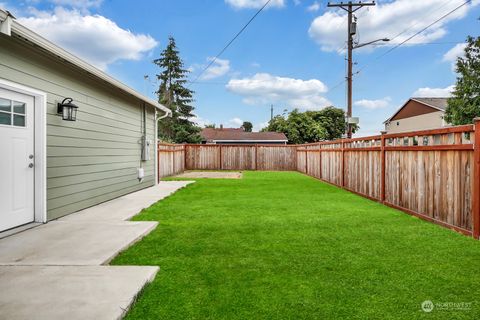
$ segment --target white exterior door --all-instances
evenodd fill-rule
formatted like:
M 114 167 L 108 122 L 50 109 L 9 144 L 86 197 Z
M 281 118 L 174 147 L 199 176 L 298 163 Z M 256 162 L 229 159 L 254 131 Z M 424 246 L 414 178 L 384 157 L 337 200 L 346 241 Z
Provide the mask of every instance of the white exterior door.
M 34 97 L 8 90 L 0 88 L 0 231 L 8 229 L 34 221 L 34 144 Z

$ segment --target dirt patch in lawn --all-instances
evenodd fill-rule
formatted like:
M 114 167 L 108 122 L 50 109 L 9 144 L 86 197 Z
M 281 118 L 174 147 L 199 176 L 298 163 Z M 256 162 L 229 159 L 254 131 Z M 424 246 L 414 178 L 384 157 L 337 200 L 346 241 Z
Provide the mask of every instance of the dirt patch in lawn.
M 191 171 L 189 172 L 185 172 L 174 177 L 181 178 L 204 178 L 225 179 L 241 179 L 243 175 L 242 172 L 232 172 L 212 171 Z

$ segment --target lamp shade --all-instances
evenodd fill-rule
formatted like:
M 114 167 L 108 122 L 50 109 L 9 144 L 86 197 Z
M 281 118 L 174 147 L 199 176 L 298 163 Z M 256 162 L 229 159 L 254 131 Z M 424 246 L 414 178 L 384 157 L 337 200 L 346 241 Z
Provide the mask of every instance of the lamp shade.
M 58 103 L 57 112 L 60 116 L 61 115 L 63 120 L 70 121 L 76 121 L 77 112 L 78 108 L 79 107 L 74 104 L 73 103 L 73 99 L 71 98 L 66 98 L 60 103 Z

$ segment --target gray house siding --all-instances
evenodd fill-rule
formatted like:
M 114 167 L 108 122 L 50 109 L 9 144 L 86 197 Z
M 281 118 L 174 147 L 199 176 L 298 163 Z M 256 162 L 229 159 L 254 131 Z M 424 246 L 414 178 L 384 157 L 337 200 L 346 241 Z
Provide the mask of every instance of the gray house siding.
M 142 119 L 143 102 L 136 98 L 126 95 L 107 84 L 97 80 L 84 72 L 70 65 L 58 62 L 46 54 L 35 51 L 28 45 L 16 39 L 0 35 L 0 78 L 15 82 L 45 92 L 47 96 L 47 218 L 51 220 L 137 190 L 150 186 L 155 183 L 154 171 L 154 143 L 150 147 L 150 161 L 141 161 L 140 157 L 141 153 Z M 56 104 L 66 97 L 72 97 L 79 108 L 76 122 L 63 121 L 56 113 Z M 154 128 L 155 124 L 153 107 L 146 107 L 147 115 L 146 128 L 148 140 L 154 141 Z M 145 170 L 145 178 L 141 183 L 137 178 L 137 169 L 142 165 Z

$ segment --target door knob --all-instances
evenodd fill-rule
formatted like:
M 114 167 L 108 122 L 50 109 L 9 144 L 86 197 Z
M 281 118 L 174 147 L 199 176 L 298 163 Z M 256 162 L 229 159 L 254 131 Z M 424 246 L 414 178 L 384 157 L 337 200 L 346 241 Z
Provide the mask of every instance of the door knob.
M 33 153 L 32 155 L 31 153 L 29 156 L 29 159 L 33 159 L 34 157 Z
M 29 165 L 29 168 L 33 168 L 34 166 L 33 162 L 32 164 L 31 162 Z

